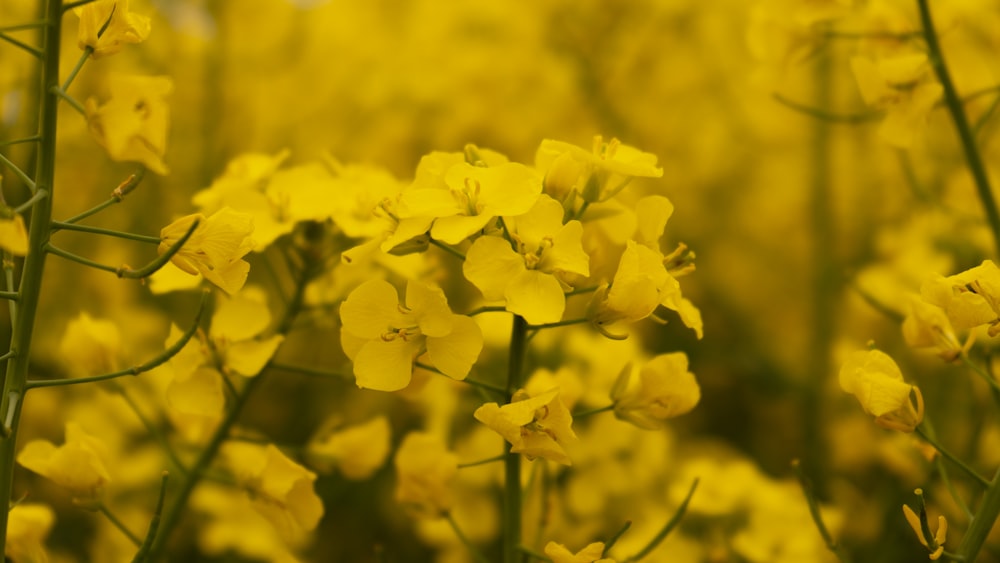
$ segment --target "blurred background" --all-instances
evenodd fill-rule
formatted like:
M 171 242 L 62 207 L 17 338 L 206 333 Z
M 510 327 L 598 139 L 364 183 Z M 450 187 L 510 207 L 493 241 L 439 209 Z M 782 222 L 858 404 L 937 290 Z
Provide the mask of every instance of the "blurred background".
M 102 216 L 101 225 L 153 235 L 172 218 L 195 211 L 190 197 L 213 182 L 238 154 L 290 151 L 289 166 L 325 158 L 382 169 L 405 185 L 421 156 L 433 150 L 459 151 L 469 142 L 531 165 L 541 139 L 557 139 L 589 148 L 593 135 L 615 138 L 659 157 L 663 179 L 634 181 L 625 198 L 664 194 L 676 205 L 666 236 L 695 250 L 697 271 L 683 280 L 684 292 L 704 314 L 705 338 L 698 340 L 678 322 L 644 325 L 630 342 L 652 354 L 684 350 L 703 390 L 698 409 L 656 434 L 589 421 L 578 433 L 608 447 L 607 459 L 552 476 L 568 507 L 558 540 L 577 549 L 618 529 L 626 516 L 637 522 L 621 544 L 640 546 L 669 516 L 695 475 L 702 481 L 689 516 L 651 561 L 830 561 L 789 466 L 797 458 L 828 510 L 830 526 L 856 562 L 918 561 L 926 554 L 901 516 L 901 505 L 923 486 L 937 512 L 954 516 L 954 543 L 965 526 L 915 438 L 879 428 L 836 383 L 843 356 L 873 341 L 900 363 L 907 380 L 920 386 L 941 440 L 988 476 L 1000 461 L 1000 429 L 985 386 L 963 367 L 905 347 L 899 328 L 907 297 L 929 273 L 954 274 L 995 255 L 947 113 L 938 107 L 912 149 L 895 149 L 877 135 L 879 117 L 859 95 L 848 61 L 877 49 L 869 33 L 919 30 L 914 1 L 861 2 L 638 0 L 625 1 L 253 0 L 131 0 L 130 9 L 153 19 L 148 41 L 87 65 L 72 89 L 76 98 L 101 97 L 103 79 L 117 72 L 170 76 L 174 82 L 166 176 L 147 175 L 140 190 Z M 444 525 L 410 519 L 392 506 L 392 463 L 362 482 L 322 475 L 316 485 L 328 511 L 303 561 L 376 561 L 373 545 L 395 545 L 386 561 L 466 561 Z M 82 310 L 114 320 L 125 329 L 125 366 L 162 345 L 168 319 L 183 325 L 196 305 L 192 295 L 149 296 L 144 288 L 51 259 L 47 278 L 51 288 L 39 330 L 39 370 L 61 371 L 56 354 L 63 326 Z M 332 411 L 354 424 L 374 412 L 390 413 L 394 441 L 428 419 L 429 401 L 361 392 L 351 383 L 284 374 L 269 381 L 246 422 L 280 442 L 303 444 Z M 994 1 L 934 3 L 946 54 L 963 93 L 1000 84 L 1000 9 Z M 57 215 L 70 215 L 101 200 L 136 167 L 108 161 L 78 114 L 62 108 Z M 32 130 L 33 61 L 6 44 L 0 46 L 0 139 L 14 138 Z M 40 390 L 26 408 L 27 436 L 60 436 L 62 404 L 94 405 L 96 390 Z M 463 520 L 475 540 L 490 547 L 498 522 L 486 475 L 467 477 Z M 69 510 L 49 542 L 70 559 L 100 561 L 85 538 L 94 521 Z M 110 264 L 147 262 L 150 249 L 67 235 L 62 245 Z M 290 351 L 301 363 L 342 365 L 333 325 L 292 340 Z M 967 104 L 987 162 L 997 163 L 996 90 Z M 251 556 L 232 547 L 211 552 L 191 539 L 179 560 L 242 561 Z M 0 25 L 33 18 L 30 2 L 0 4 Z M 64 66 L 77 59 L 75 16 L 67 16 Z M 540 342 L 542 350 L 597 346 L 568 336 Z M 472 419 L 452 423 L 457 443 L 475 442 Z M 25 190 L 12 175 L 3 174 L 7 201 L 21 201 Z M 27 146 L 4 150 L 22 164 L 34 158 Z M 996 538 L 979 561 L 1000 561 L 1000 538 Z M 596 500 L 580 500 L 613 482 L 622 483 Z M 820 119 L 777 98 L 827 115 Z M 956 475 L 962 494 L 977 492 Z M 200 533 L 193 519 L 186 530 L 192 539 Z M 608 353 L 628 357 L 625 345 Z

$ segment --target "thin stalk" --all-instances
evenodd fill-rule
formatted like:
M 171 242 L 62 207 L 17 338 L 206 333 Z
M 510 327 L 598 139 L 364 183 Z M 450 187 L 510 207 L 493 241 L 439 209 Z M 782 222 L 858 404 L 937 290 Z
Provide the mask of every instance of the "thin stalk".
M 4 164 L 13 171 L 16 176 L 26 185 L 28 186 L 30 191 L 33 193 L 37 190 L 36 182 L 30 177 L 13 162 L 6 157 L 0 152 L 0 163 Z
M 74 67 L 66 79 L 59 88 L 64 92 L 68 92 L 68 90 L 85 63 L 93 53 L 93 48 L 89 46 L 84 49 L 84 50 Z
M 848 558 L 843 549 L 833 537 L 825 523 L 821 513 L 819 503 L 812 485 L 802 469 L 799 460 L 793 460 L 792 466 L 800 485 L 806 499 L 811 517 L 825 544 L 828 550 L 835 554 L 839 561 L 847 563 Z
M 302 366 L 298 366 L 274 362 L 270 365 L 270 369 L 292 373 L 300 374 L 327 379 L 342 381 L 350 380 L 349 376 L 342 374 L 319 369 Z
M 146 561 L 160 523 L 165 499 L 166 488 L 168 480 L 168 473 L 164 472 L 162 476 L 157 504 L 150 522 L 145 539 L 133 559 L 131 563 L 140 563 Z
M 0 142 L 0 147 L 10 146 L 20 144 L 39 142 L 41 139 L 41 137 L 36 135 L 34 136 L 28 137 L 6 141 Z
M 996 249 L 1000 253 L 1000 212 L 993 194 L 986 169 L 975 141 L 975 137 L 967 119 L 963 103 L 955 87 L 942 52 L 927 0 L 917 0 L 930 61 L 943 88 L 945 103 L 957 132 L 985 215 L 993 236 Z
M 176 452 L 169 442 L 163 431 L 155 425 L 149 419 L 142 411 L 140 407 L 121 385 L 116 385 L 116 390 L 150 434 L 155 437 L 172 463 L 182 474 L 186 474 L 188 471 Z
M 61 88 L 56 87 L 52 91 L 65 101 L 82 116 L 86 116 L 86 111 L 83 105 L 77 100 Z
M 510 451 L 511 443 L 505 443 L 503 509 L 503 563 L 521 563 L 524 559 L 520 551 L 522 524 L 521 455 Z M 513 319 L 509 351 L 507 384 L 505 391 L 507 403 L 511 401 L 513 395 L 523 384 L 523 370 L 526 353 L 528 324 L 523 317 L 515 315 Z
M 645 547 L 636 554 L 625 559 L 625 563 L 633 563 L 641 560 L 651 553 L 669 534 L 681 521 L 700 480 L 697 477 L 693 482 L 686 496 L 673 516 Z
M 113 190 L 112 194 L 109 199 L 92 208 L 61 222 L 63 224 L 76 223 L 105 209 L 115 204 L 121 203 L 127 195 L 137 187 L 144 177 L 145 173 L 144 167 L 138 173 L 133 174 Z
M 10 36 L 2 31 L 0 31 L 0 40 L 6 41 L 27 52 L 37 58 L 42 59 L 44 55 L 43 51 Z
M 937 452 L 950 461 L 980 485 L 985 488 L 990 486 L 990 482 L 980 475 L 961 460 L 945 448 L 934 438 L 920 426 L 915 427 L 915 433 L 934 447 Z
M 23 213 L 27 211 L 40 200 L 46 198 L 49 194 L 47 190 L 38 190 L 26 201 L 14 209 L 15 213 Z
M 158 237 L 137 234 L 103 228 L 64 222 L 53 221 L 53 231 L 65 230 L 82 232 L 126 239 L 151 244 L 158 244 L 163 241 Z
M 586 318 L 580 318 L 576 319 L 573 319 L 535 325 L 528 325 L 528 329 L 533 331 L 568 326 L 590 322 L 590 320 Z
M 473 559 L 479 563 L 490 563 L 488 559 L 473 545 L 469 539 L 461 529 L 451 513 L 446 511 L 445 515 L 446 519 L 460 541 L 466 548 L 471 555 Z
M 137 547 L 141 547 L 143 542 L 132 531 L 128 529 L 123 522 L 102 503 L 98 507 L 98 511 L 102 514 L 118 529 Z
M 0 32 L 7 32 L 41 28 L 47 25 L 47 22 L 43 21 L 37 21 L 21 24 L 17 24 L 8 26 L 4 26 L 0 27 Z
M 506 457 L 505 453 L 500 455 L 491 457 L 484 459 L 471 462 L 463 463 L 458 464 L 457 468 L 462 468 L 473 467 L 487 464 L 495 462 L 504 460 Z
M 18 352 L 8 363 L 0 403 L 0 412 L 9 423 L 11 434 L 0 439 L 0 507 L 8 507 L 12 497 L 17 428 L 23 401 L 19 400 L 26 388 L 31 346 L 40 295 L 46 255 L 44 248 L 50 236 L 56 157 L 56 136 L 59 98 L 49 90 L 59 84 L 59 61 L 62 18 L 62 0 L 47 0 L 41 44 L 43 54 L 41 74 L 39 132 L 41 139 L 32 191 L 45 190 L 51 195 L 32 206 L 28 246 L 29 250 L 23 264 L 19 292 L 21 297 L 18 302 L 19 310 L 12 331 L 10 349 Z M 5 553 L 8 510 L 0 510 L 0 553 Z
M 19 299 L 19 294 L 15 291 L 0 291 L 0 299 L 5 299 L 15 301 Z
M 858 123 L 872 121 L 880 117 L 881 112 L 867 112 L 851 114 L 844 114 L 834 113 L 820 108 L 808 106 L 789 99 L 776 92 L 773 96 L 774 100 L 791 109 L 823 121 L 839 123 Z
M 573 419 L 577 419 L 586 417 L 601 413 L 610 411 L 614 409 L 616 405 L 613 404 L 591 409 L 572 414 Z
M 438 247 L 462 261 L 466 259 L 465 255 L 460 252 L 456 249 L 450 246 L 431 238 L 429 243 L 434 246 Z

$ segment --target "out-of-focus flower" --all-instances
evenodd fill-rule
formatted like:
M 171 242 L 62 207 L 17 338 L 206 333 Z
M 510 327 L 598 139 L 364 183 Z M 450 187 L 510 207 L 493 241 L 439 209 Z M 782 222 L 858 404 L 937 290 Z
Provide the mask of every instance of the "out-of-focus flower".
M 0 203 L 0 249 L 11 253 L 16 256 L 25 256 L 28 251 L 28 237 L 23 217 L 7 205 Z M 2 186 L 2 176 L 0 176 L 0 186 Z
M 59 345 L 60 360 L 72 375 L 76 377 L 101 374 L 114 371 L 121 348 L 121 336 L 117 325 L 109 320 L 92 318 L 87 312 L 82 312 L 68 324 Z
M 93 48 L 92 57 L 97 58 L 114 54 L 122 50 L 126 44 L 138 44 L 147 38 L 151 29 L 149 17 L 130 12 L 128 0 L 97 0 L 75 9 L 80 19 L 78 31 L 78 44 L 80 49 Z
M 970 337 L 964 346 L 956 334 L 948 317 L 940 307 L 931 304 L 913 295 L 910 304 L 910 311 L 903 321 L 902 328 L 904 338 L 907 344 L 915 348 L 933 348 L 942 359 L 949 362 L 957 360 L 972 342 Z
M 863 98 L 866 104 L 886 111 L 886 116 L 879 129 L 879 133 L 887 142 L 899 148 L 909 148 L 926 126 L 929 113 L 943 93 L 943 87 L 932 77 L 926 55 L 918 53 L 873 61 L 861 56 L 852 58 L 850 63 Z
M 241 259 L 253 249 L 254 244 L 250 236 L 253 231 L 252 219 L 249 215 L 237 212 L 229 208 L 223 208 L 207 218 L 201 214 L 193 214 L 180 218 L 161 230 L 161 241 L 158 250 L 161 254 L 183 237 L 195 221 L 199 223 L 194 232 L 181 249 L 171 258 L 171 262 L 182 270 L 192 275 L 199 274 L 231 295 L 243 287 L 249 272 L 249 263 Z
M 47 563 L 49 558 L 44 546 L 45 541 L 55 521 L 55 513 L 49 506 L 40 504 L 18 503 L 9 510 L 5 554 L 13 563 Z
M 512 402 L 501 407 L 496 403 L 487 403 L 478 408 L 474 414 L 475 418 L 499 434 L 512 445 L 511 452 L 523 454 L 530 459 L 540 457 L 566 465 L 572 465 L 571 459 L 563 447 L 578 441 L 571 427 L 572 416 L 559 397 L 559 389 L 553 389 L 534 397 L 529 397 L 523 390 L 516 393 Z
M 957 330 L 968 330 L 985 324 L 989 324 L 988 334 L 995 337 L 1000 331 L 1000 269 L 990 260 L 985 260 L 980 265 L 955 275 L 946 277 L 934 275 L 921 285 L 921 296 L 924 301 L 940 307 Z
M 17 457 L 17 461 L 24 467 L 49 479 L 72 493 L 75 501 L 86 503 L 100 500 L 104 487 L 111 479 L 107 469 L 108 455 L 105 445 L 98 439 L 89 435 L 75 422 L 66 422 L 64 445 L 57 446 L 46 440 L 35 440 L 28 443 L 22 448 Z
M 627 366 L 620 377 L 626 380 L 617 382 L 613 389 L 614 412 L 617 417 L 645 429 L 654 430 L 663 428 L 668 419 L 687 413 L 695 407 L 700 399 L 700 388 L 693 374 L 688 371 L 688 358 L 683 352 L 658 355 L 647 362 L 639 371 L 639 385 L 628 388 L 631 371 Z
M 105 148 L 112 160 L 121 161 L 139 162 L 158 174 L 163 175 L 169 173 L 163 158 L 166 148 L 169 120 L 169 109 L 164 98 L 173 91 L 173 83 L 169 78 L 160 76 L 133 76 L 113 75 L 108 78 L 109 101 L 99 106 L 95 98 L 88 99 L 85 105 L 85 111 L 91 132 L 98 143 Z
M 587 150 L 565 142 L 545 139 L 536 152 L 536 167 L 545 173 L 544 187 L 547 193 L 560 200 L 570 193 L 575 192 L 586 202 L 601 202 L 609 199 L 621 191 L 636 177 L 662 177 L 663 171 L 657 165 L 657 157 L 620 142 L 616 137 L 607 142 L 599 135 L 594 137 L 592 149 Z
M 397 451 L 394 460 L 397 477 L 395 497 L 397 502 L 416 510 L 418 514 L 436 517 L 447 511 L 452 507 L 454 500 L 451 483 L 458 470 L 458 463 L 456 455 L 448 450 L 438 437 L 424 432 L 411 432 L 404 438 Z
M 507 239 L 499 236 L 484 236 L 477 239 L 469 249 L 463 266 L 464 276 L 479 289 L 487 301 L 504 301 L 507 310 L 523 317 L 531 324 L 540 324 L 560 321 L 565 309 L 565 291 L 569 286 L 566 279 L 571 275 L 589 276 L 589 257 L 582 247 L 583 228 L 580 222 L 573 220 L 563 224 L 563 206 L 548 196 L 539 197 L 530 211 L 522 216 L 506 218 L 508 232 L 517 247 L 513 249 Z
M 285 540 L 292 544 L 300 541 L 309 532 L 315 529 L 324 513 L 323 504 L 313 489 L 316 474 L 291 460 L 272 444 L 263 447 L 252 444 L 226 444 L 225 455 L 229 466 L 238 484 L 246 488 L 254 508 L 271 522 Z
M 923 399 L 918 387 L 905 383 L 899 368 L 890 356 L 878 350 L 869 350 L 853 352 L 842 366 L 839 375 L 839 381 L 843 390 L 854 395 L 858 400 L 865 412 L 876 417 L 875 422 L 885 428 L 908 432 L 912 432 L 923 419 Z M 910 398 L 911 392 L 915 397 L 915 405 Z
M 452 314 L 443 291 L 439 288 L 414 281 L 408 282 L 406 290 L 406 305 L 401 305 L 395 288 L 385 280 L 370 280 L 357 287 L 341 305 L 340 314 L 343 325 L 341 340 L 344 351 L 354 363 L 354 373 L 359 387 L 387 391 L 395 391 L 405 388 L 411 379 L 414 363 L 423 353 L 429 363 L 444 374 L 455 379 L 464 379 L 479 356 L 483 345 L 482 333 L 475 321 L 467 316 Z
M 544 553 L 551 558 L 553 563 L 615 563 L 614 559 L 602 557 L 605 546 L 604 542 L 597 542 L 589 544 L 585 548 L 574 554 L 567 549 L 564 545 L 551 541 L 546 544 L 544 549 Z
M 379 416 L 368 422 L 354 426 L 320 433 L 311 440 L 305 451 L 305 458 L 312 467 L 323 474 L 333 472 L 334 468 L 338 468 L 345 478 L 353 480 L 363 480 L 369 478 L 384 462 L 390 450 L 391 431 L 388 419 L 384 416 Z

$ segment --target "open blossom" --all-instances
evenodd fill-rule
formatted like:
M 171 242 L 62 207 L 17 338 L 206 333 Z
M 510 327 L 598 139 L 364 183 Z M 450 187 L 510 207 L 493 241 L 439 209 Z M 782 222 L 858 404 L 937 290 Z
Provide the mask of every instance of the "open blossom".
M 499 434 L 512 445 L 511 452 L 523 454 L 530 459 L 540 457 L 566 465 L 571 465 L 572 463 L 564 447 L 578 440 L 571 427 L 573 417 L 560 399 L 558 389 L 553 389 L 533 397 L 529 397 L 523 391 L 516 393 L 512 402 L 501 407 L 496 403 L 486 403 L 475 411 L 474 417 Z
M 921 285 L 921 296 L 923 300 L 942 309 L 956 330 L 967 330 L 983 325 L 989 325 L 988 334 L 995 337 L 1000 331 L 1000 270 L 992 260 L 985 260 L 980 265 L 955 275 L 946 277 L 935 274 Z
M 167 76 L 112 75 L 108 79 L 109 100 L 99 106 L 95 98 L 89 98 L 84 107 L 90 131 L 97 142 L 106 149 L 112 160 L 141 163 L 157 174 L 164 175 L 169 171 L 163 159 L 166 149 L 169 121 L 169 109 L 165 98 L 173 91 L 173 82 Z
M 570 193 L 576 193 L 586 202 L 599 202 L 608 200 L 623 189 L 636 177 L 661 177 L 664 171 L 656 166 L 658 157 L 622 143 L 616 137 L 605 143 L 600 135 L 594 137 L 592 148 L 587 150 L 565 142 L 545 139 L 536 152 L 536 167 L 545 173 L 544 187 L 546 193 L 561 201 Z
M 583 227 L 579 221 L 573 220 L 563 224 L 563 206 L 547 195 L 541 195 L 528 213 L 506 219 L 508 231 L 516 248 L 505 238 L 498 236 L 484 236 L 477 239 L 469 249 L 463 268 L 465 277 L 479 289 L 487 301 L 504 301 L 507 310 L 523 317 L 531 324 L 551 323 L 561 320 L 565 307 L 565 293 L 570 275 L 589 276 L 589 258 L 582 246 Z
M 876 417 L 875 422 L 885 428 L 908 432 L 912 432 L 923 420 L 923 399 L 918 387 L 905 383 L 899 368 L 890 356 L 878 350 L 853 352 L 842 366 L 839 375 L 839 381 L 843 390 L 855 396 L 858 400 L 865 412 Z M 911 401 L 911 393 L 915 396 L 916 404 Z
M 490 164 L 482 160 L 474 165 L 461 153 L 432 153 L 421 160 L 414 183 L 400 194 L 397 210 L 399 218 L 429 217 L 434 219 L 430 232 L 431 237 L 449 244 L 457 244 L 487 226 L 495 217 L 521 215 L 531 209 L 542 189 L 542 178 L 535 170 L 518 163 L 506 162 L 506 158 L 489 151 L 481 151 L 490 156 Z M 470 151 L 479 156 L 480 150 L 470 147 Z
M 229 208 L 223 208 L 207 218 L 201 214 L 193 214 L 180 218 L 161 230 L 158 252 L 162 254 L 171 246 L 180 240 L 196 220 L 198 225 L 192 235 L 183 246 L 170 260 L 174 265 L 191 275 L 199 274 L 231 295 L 237 292 L 244 284 L 249 272 L 249 263 L 241 259 L 253 249 L 254 243 L 250 236 L 253 231 L 253 222 L 249 215 L 237 212 Z
M 390 450 L 391 430 L 388 418 L 384 416 L 379 416 L 365 423 L 345 428 L 322 431 L 310 441 L 304 453 L 305 458 L 311 466 L 321 473 L 332 473 L 336 467 L 347 480 L 363 480 L 369 478 L 382 466 Z
M 44 546 L 45 541 L 55 521 L 55 513 L 48 505 L 19 502 L 10 508 L 5 549 L 5 555 L 13 563 L 47 563 L 49 558 Z
M 130 12 L 128 0 L 96 0 L 75 9 L 80 19 L 78 31 L 78 44 L 81 49 L 92 48 L 92 57 L 97 58 L 114 54 L 122 50 L 126 44 L 138 44 L 147 38 L 151 29 L 149 17 Z
M 359 387 L 387 391 L 395 391 L 405 388 L 409 384 L 417 357 L 425 356 L 428 363 L 445 375 L 460 380 L 466 377 L 483 347 L 482 333 L 475 321 L 469 317 L 452 314 L 442 289 L 413 280 L 407 283 L 405 305 L 400 304 L 396 289 L 385 280 L 370 280 L 357 287 L 341 305 L 340 314 L 343 325 L 341 342 L 345 352 L 354 363 L 354 373 Z

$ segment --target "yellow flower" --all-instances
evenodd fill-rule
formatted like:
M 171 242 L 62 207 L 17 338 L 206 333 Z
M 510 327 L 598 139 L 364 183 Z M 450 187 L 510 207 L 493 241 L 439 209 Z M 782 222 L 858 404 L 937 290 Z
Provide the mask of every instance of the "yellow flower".
M 14 212 L 13 208 L 1 203 L 0 204 L 0 249 L 8 252 L 16 256 L 25 256 L 28 251 L 28 236 L 23 218 L 20 214 Z
M 648 362 L 640 369 L 638 386 L 628 387 L 631 369 L 626 367 L 615 386 L 612 394 L 615 415 L 619 418 L 632 423 L 641 428 L 652 430 L 663 428 L 668 419 L 687 413 L 695 407 L 700 399 L 700 388 L 693 374 L 688 371 L 688 358 L 683 352 L 658 355 Z
M 23 503 L 18 503 L 9 510 L 5 555 L 14 563 L 46 563 L 50 560 L 44 546 L 44 542 L 54 523 L 55 515 L 52 509 L 46 505 Z
M 369 478 L 384 462 L 390 450 L 391 431 L 388 419 L 384 416 L 379 416 L 366 423 L 332 431 L 320 432 L 310 442 L 305 452 L 305 458 L 311 466 L 322 473 L 331 473 L 336 466 L 345 478 L 352 480 L 363 480 Z
M 283 538 L 290 543 L 295 543 L 316 528 L 325 510 L 314 489 L 316 474 L 291 460 L 273 445 L 261 446 L 243 443 L 231 443 L 226 445 L 225 456 L 238 484 L 246 488 L 253 507 L 273 524 Z
M 97 0 L 74 10 L 80 18 L 78 33 L 78 44 L 81 49 L 92 48 L 94 58 L 114 54 L 122 50 L 126 44 L 138 44 L 148 37 L 151 28 L 149 17 L 131 13 L 129 9 L 129 0 Z
M 1000 269 L 990 260 L 985 260 L 980 265 L 955 275 L 947 277 L 935 275 L 925 281 L 921 287 L 921 295 L 924 301 L 942 308 L 951 323 L 957 330 L 967 330 L 986 324 L 990 325 L 988 330 L 989 336 L 996 336 L 1000 331 Z
M 108 78 L 110 99 L 100 107 L 94 98 L 89 98 L 84 106 L 90 130 L 97 142 L 106 149 L 112 160 L 121 161 L 139 162 L 158 174 L 163 175 L 168 174 L 168 168 L 162 159 L 166 149 L 169 120 L 169 108 L 164 99 L 173 89 L 173 83 L 169 78 L 160 76 L 129 76 L 113 75 Z
M 551 558 L 553 563 L 615 563 L 614 559 L 602 557 L 605 546 L 604 542 L 596 542 L 590 544 L 580 551 L 575 554 L 571 553 L 564 545 L 551 541 L 546 544 L 544 549 L 544 553 Z
M 471 235 L 483 229 L 497 216 L 511 216 L 524 214 L 531 209 L 542 189 L 541 177 L 533 170 L 521 164 L 506 162 L 489 165 L 471 165 L 458 153 L 433 153 L 423 158 L 414 183 L 400 195 L 397 209 L 399 218 L 430 217 L 436 218 L 430 231 L 431 237 L 449 244 L 458 244 Z
M 536 167 L 545 172 L 545 192 L 561 200 L 565 194 L 575 190 L 586 202 L 600 202 L 611 198 L 623 189 L 634 177 L 662 177 L 663 170 L 656 166 L 657 157 L 624 144 L 615 138 L 606 143 L 599 134 L 594 139 L 591 151 L 561 141 L 543 140 L 536 154 Z
M 886 111 L 886 116 L 879 129 L 880 136 L 895 147 L 908 149 L 926 126 L 929 113 L 943 93 L 943 88 L 933 77 L 925 54 L 918 53 L 880 60 L 876 62 L 861 56 L 851 58 L 850 64 L 865 103 L 869 105 Z
M 961 344 L 949 319 L 944 310 L 917 297 L 913 296 L 910 303 L 910 311 L 903 321 L 902 328 L 904 338 L 907 344 L 915 348 L 933 348 L 943 360 L 951 362 L 958 359 L 968 346 L 973 343 L 970 337 L 965 346 Z
M 466 377 L 483 347 L 482 333 L 475 321 L 469 317 L 452 314 L 442 289 L 413 280 L 407 284 L 405 306 L 400 304 L 396 289 L 385 280 L 369 280 L 356 288 L 341 305 L 340 316 L 342 321 L 341 340 L 344 351 L 354 363 L 353 371 L 359 387 L 385 391 L 395 391 L 405 388 L 410 382 L 415 360 L 423 355 L 428 363 L 449 377 L 460 380 Z
M 199 274 L 231 295 L 237 292 L 244 284 L 249 272 L 249 263 L 241 259 L 253 249 L 254 244 L 250 236 L 253 231 L 252 219 L 249 215 L 237 212 L 229 208 L 223 208 L 207 218 L 201 214 L 193 214 L 180 218 L 161 230 L 161 243 L 158 250 L 161 254 L 183 237 L 195 221 L 199 223 L 193 234 L 170 260 L 174 265 L 191 275 Z
M 913 431 L 923 418 L 923 400 L 919 388 L 904 382 L 900 369 L 888 355 L 878 350 L 853 352 L 841 368 L 838 379 L 843 390 L 856 396 L 865 412 L 876 417 L 876 423 L 885 428 L 909 432 Z M 910 398 L 911 392 L 915 397 L 915 406 Z
M 109 320 L 92 318 L 87 312 L 82 312 L 67 325 L 59 346 L 60 359 L 70 374 L 77 377 L 107 373 L 115 370 L 121 347 L 121 336 L 117 325 Z
M 482 236 L 475 241 L 468 251 L 463 267 L 465 277 L 479 289 L 487 301 L 504 301 L 507 310 L 523 317 L 532 325 L 561 321 L 565 306 L 565 293 L 570 275 L 589 276 L 589 257 L 582 247 L 583 228 L 581 222 L 573 220 L 563 225 L 563 206 L 547 195 L 541 195 L 527 214 L 506 218 L 508 232 L 515 243 L 516 249 L 502 236 Z
M 454 501 L 450 485 L 458 470 L 458 463 L 456 455 L 448 450 L 438 437 L 424 432 L 411 432 L 405 436 L 396 453 L 394 460 L 397 477 L 395 497 L 399 503 L 416 510 L 418 514 L 434 517 L 439 516 L 450 509 Z
M 511 403 L 501 407 L 496 403 L 487 403 L 478 408 L 474 414 L 475 418 L 499 434 L 512 445 L 511 452 L 523 454 L 530 459 L 540 457 L 566 465 L 571 465 L 572 463 L 564 447 L 578 440 L 571 427 L 572 416 L 559 397 L 559 389 L 553 389 L 534 397 L 529 397 L 522 391 L 516 393 Z
M 98 439 L 89 435 L 75 422 L 67 422 L 65 429 L 65 441 L 63 445 L 57 446 L 46 440 L 34 440 L 25 445 L 18 454 L 17 461 L 24 467 L 49 479 L 58 485 L 69 490 L 77 501 L 84 502 L 99 500 L 103 492 L 104 487 L 111 479 L 107 467 L 108 454 L 105 445 Z

